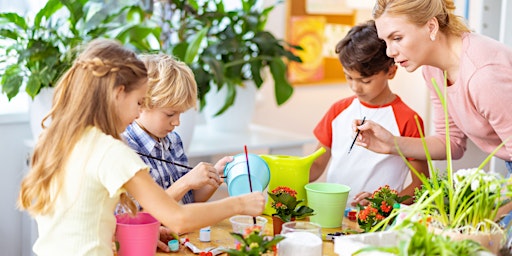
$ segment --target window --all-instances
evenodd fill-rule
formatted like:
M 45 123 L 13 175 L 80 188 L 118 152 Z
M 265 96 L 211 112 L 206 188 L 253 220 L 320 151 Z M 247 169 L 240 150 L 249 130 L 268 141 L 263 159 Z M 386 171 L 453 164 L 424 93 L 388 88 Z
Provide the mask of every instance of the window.
M 14 12 L 26 15 L 35 15 L 36 10 L 38 10 L 44 6 L 45 2 L 46 1 L 32 0 L 11 1 L 7 0 L 0 0 L 0 8 L 1 12 Z M 0 115 L 7 114 L 20 113 L 24 113 L 28 112 L 28 108 L 31 100 L 27 94 L 20 90 L 20 93 L 14 98 L 9 102 L 6 95 L 0 92 Z

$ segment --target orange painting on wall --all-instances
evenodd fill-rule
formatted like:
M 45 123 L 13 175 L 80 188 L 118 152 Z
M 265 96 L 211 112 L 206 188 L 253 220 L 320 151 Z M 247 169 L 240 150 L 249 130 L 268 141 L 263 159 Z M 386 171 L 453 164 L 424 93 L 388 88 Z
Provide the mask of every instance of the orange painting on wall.
M 302 59 L 303 63 L 296 63 L 294 62 L 289 64 L 288 77 L 291 83 L 297 83 L 314 82 L 324 79 L 324 58 L 323 54 L 324 36 L 326 21 L 325 17 L 317 16 L 293 16 L 290 21 L 289 30 L 289 39 L 292 44 L 299 45 L 303 48 L 303 51 L 295 51 L 294 53 L 298 55 Z

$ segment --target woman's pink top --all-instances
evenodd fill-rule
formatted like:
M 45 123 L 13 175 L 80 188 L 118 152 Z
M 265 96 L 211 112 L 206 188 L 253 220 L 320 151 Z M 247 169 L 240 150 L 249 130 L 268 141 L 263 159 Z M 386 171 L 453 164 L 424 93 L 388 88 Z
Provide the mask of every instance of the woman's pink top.
M 459 75 L 456 81 L 447 88 L 447 101 L 449 116 L 449 128 L 453 159 L 461 158 L 466 147 L 466 139 L 470 138 L 482 151 L 490 153 L 506 139 L 510 138 L 505 145 L 497 152 L 496 156 L 509 162 L 512 158 L 512 48 L 487 37 L 472 33 L 464 33 L 462 43 L 462 52 L 460 59 Z M 430 66 L 424 66 L 422 72 L 428 87 L 430 88 L 434 111 L 434 120 L 436 136 L 445 142 L 445 125 L 443 109 L 435 91 L 432 81 L 433 77 L 443 92 L 444 80 L 443 70 Z

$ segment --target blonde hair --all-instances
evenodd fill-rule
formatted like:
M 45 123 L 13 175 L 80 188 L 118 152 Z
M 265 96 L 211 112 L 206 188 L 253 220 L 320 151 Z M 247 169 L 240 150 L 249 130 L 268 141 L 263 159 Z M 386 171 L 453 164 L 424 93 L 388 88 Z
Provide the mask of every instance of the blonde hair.
M 28 175 L 22 180 L 18 203 L 18 207 L 32 214 L 50 214 L 54 211 L 55 195 L 59 195 L 64 179 L 64 167 L 72 149 L 88 127 L 93 126 L 119 140 L 121 131 L 118 124 L 120 121 L 115 103 L 114 91 L 119 86 L 124 86 L 124 91 L 129 92 L 137 89 L 146 82 L 147 72 L 144 63 L 131 51 L 123 47 L 116 41 L 104 39 L 97 39 L 90 42 L 82 53 L 77 58 L 70 69 L 64 74 L 56 85 L 52 108 L 48 115 L 43 120 L 51 117 L 51 123 L 41 134 L 33 153 L 31 161 L 31 169 Z
M 148 71 L 148 89 L 145 101 L 142 108 L 150 109 L 168 107 L 175 108 L 182 112 L 192 108 L 196 108 L 197 98 L 197 85 L 192 70 L 183 62 L 179 61 L 168 55 L 162 54 L 154 54 L 150 55 L 141 55 L 140 57 L 145 64 Z
M 442 33 L 449 35 L 460 36 L 462 33 L 470 31 L 465 23 L 463 18 L 454 14 L 455 8 L 455 3 L 451 0 L 417 0 L 413 1 L 409 0 L 377 0 L 373 10 L 373 18 L 376 19 L 385 13 L 392 15 L 405 15 L 410 22 L 419 26 L 426 24 L 428 20 L 434 17 L 436 18 L 439 24 L 439 28 Z

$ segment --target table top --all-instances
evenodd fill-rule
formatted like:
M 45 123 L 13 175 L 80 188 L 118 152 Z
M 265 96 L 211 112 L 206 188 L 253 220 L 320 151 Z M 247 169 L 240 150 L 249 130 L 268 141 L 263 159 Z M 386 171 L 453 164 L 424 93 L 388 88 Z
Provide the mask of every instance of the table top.
M 199 125 L 194 128 L 194 133 L 190 147 L 187 153 L 187 157 L 195 157 L 209 155 L 225 154 L 227 152 L 243 152 L 243 145 L 248 145 L 253 150 L 259 149 L 278 148 L 301 146 L 307 143 L 313 143 L 316 141 L 314 137 L 275 129 L 259 125 L 249 124 L 249 131 L 238 133 L 231 133 L 221 132 L 210 129 L 205 125 Z
M 233 230 L 228 218 L 222 221 L 211 227 L 211 242 L 203 242 L 199 241 L 199 231 L 197 231 L 180 236 L 180 238 L 188 238 L 193 245 L 200 249 L 204 249 L 210 247 L 221 247 L 234 248 L 235 239 L 229 234 Z M 356 230 L 358 229 L 357 223 L 353 221 L 348 220 L 348 218 L 343 218 L 343 225 L 339 228 L 322 228 L 323 235 L 330 233 L 340 232 L 347 229 Z M 180 250 L 177 252 L 166 253 L 160 251 L 155 254 L 158 256 L 181 255 L 196 255 L 191 250 L 184 246 L 180 245 Z M 338 255 L 334 251 L 334 242 L 323 240 L 323 255 L 332 256 Z M 272 234 L 272 218 L 264 215 L 264 216 L 268 221 L 265 228 L 265 233 Z M 228 254 L 220 254 L 224 256 Z

